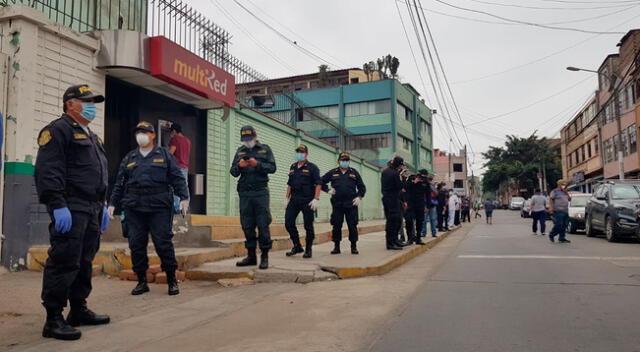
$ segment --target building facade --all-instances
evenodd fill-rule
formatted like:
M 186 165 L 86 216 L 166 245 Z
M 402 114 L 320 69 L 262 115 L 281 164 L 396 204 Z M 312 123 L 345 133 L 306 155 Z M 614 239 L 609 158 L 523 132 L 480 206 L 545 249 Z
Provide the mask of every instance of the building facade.
M 470 186 L 468 178 L 467 160 L 466 149 L 461 149 L 457 155 L 436 149 L 434 151 L 434 170 L 435 174 L 434 181 L 437 183 L 444 183 L 446 188 L 453 190 L 460 195 L 470 195 Z

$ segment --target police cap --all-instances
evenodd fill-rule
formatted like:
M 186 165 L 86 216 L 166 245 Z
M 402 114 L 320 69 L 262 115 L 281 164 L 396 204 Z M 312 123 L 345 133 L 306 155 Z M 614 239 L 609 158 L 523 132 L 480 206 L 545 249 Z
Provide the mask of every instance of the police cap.
M 254 128 L 251 126 L 247 125 L 242 127 L 240 131 L 241 137 L 241 141 L 249 141 L 256 137 L 256 132 Z
M 339 154 L 339 161 L 349 161 L 350 159 L 350 155 L 348 153 L 344 152 L 343 152 Z
M 308 153 L 308 147 L 304 144 L 299 144 L 295 150 L 296 152 L 307 153 Z
M 152 124 L 148 122 L 144 121 L 142 121 L 138 123 L 134 129 L 134 133 L 138 131 L 143 131 L 153 133 L 155 133 L 155 130 Z
M 104 102 L 105 99 L 103 95 L 95 94 L 87 84 L 83 84 L 79 85 L 75 85 L 68 88 L 65 92 L 63 96 L 63 103 L 65 103 L 69 100 L 72 99 L 91 100 L 96 103 Z

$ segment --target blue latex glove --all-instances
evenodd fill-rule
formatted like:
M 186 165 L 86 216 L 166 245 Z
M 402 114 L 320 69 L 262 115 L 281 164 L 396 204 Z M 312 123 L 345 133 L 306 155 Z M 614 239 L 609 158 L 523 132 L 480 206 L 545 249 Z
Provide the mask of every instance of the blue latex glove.
M 66 233 L 70 231 L 72 227 L 72 217 L 70 211 L 68 207 L 56 209 L 52 212 L 55 220 L 55 228 L 56 232 L 61 233 Z
M 109 216 L 108 207 L 106 204 L 103 209 L 102 223 L 100 229 L 102 232 L 107 230 L 109 226 Z

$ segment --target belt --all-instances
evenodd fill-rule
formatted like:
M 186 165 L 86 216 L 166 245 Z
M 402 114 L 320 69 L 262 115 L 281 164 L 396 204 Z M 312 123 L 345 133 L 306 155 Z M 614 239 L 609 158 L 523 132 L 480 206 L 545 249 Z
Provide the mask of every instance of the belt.
M 239 192 L 240 191 L 255 191 L 267 189 L 268 185 L 268 183 L 264 182 L 265 183 L 249 184 L 238 184 L 237 188 Z
M 169 192 L 169 189 L 166 187 L 158 187 L 138 188 L 134 188 L 130 187 L 132 188 L 127 188 L 126 192 L 131 194 L 140 195 L 149 195 L 158 194 L 162 193 Z
M 105 198 L 104 194 L 87 194 L 83 192 L 79 192 L 72 189 L 65 189 L 65 194 L 67 198 L 75 198 L 84 200 L 89 201 L 101 202 L 105 200 Z

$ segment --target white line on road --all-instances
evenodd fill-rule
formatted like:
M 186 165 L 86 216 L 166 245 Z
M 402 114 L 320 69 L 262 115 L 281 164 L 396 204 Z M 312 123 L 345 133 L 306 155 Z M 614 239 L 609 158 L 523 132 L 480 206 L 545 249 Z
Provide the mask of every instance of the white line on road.
M 467 259 L 557 259 L 580 260 L 599 260 L 610 261 L 614 260 L 623 261 L 640 261 L 640 257 L 635 256 L 621 257 L 612 257 L 590 256 L 564 256 L 542 255 L 459 255 L 458 258 Z

